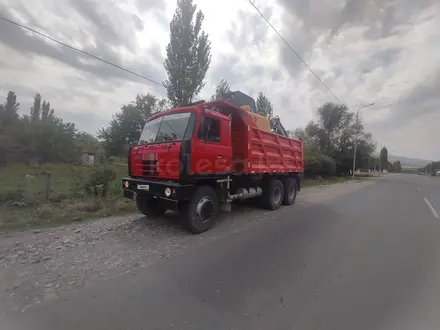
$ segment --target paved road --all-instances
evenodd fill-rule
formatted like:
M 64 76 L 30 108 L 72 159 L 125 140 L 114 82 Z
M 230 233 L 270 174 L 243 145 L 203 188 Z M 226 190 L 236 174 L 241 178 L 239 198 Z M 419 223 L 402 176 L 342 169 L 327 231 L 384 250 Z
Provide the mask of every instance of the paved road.
M 418 176 L 416 179 L 411 176 L 403 176 L 407 182 L 413 182 L 417 190 L 423 198 L 427 204 L 430 204 L 434 210 L 433 211 L 433 215 L 437 218 L 439 217 L 440 207 L 440 177 L 434 177 Z
M 440 329 L 440 223 L 426 201 L 435 209 L 440 210 L 440 181 L 418 176 L 390 174 L 371 185 L 347 195 L 330 198 L 312 206 L 292 208 L 292 212 L 278 212 L 274 218 L 251 229 L 196 247 L 187 249 L 178 257 L 162 261 L 152 266 L 70 295 L 67 299 L 47 303 L 12 316 L 10 322 L 17 317 L 22 323 L 10 329 L 62 330 L 165 329 L 321 329 L 368 329 L 429 330 Z

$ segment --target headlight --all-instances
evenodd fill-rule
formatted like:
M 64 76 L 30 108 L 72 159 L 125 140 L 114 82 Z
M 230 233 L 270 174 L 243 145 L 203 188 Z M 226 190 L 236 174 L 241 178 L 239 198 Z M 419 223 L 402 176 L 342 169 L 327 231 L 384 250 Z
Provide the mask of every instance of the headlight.
M 171 194 L 171 189 L 170 188 L 166 188 L 165 190 L 165 194 L 168 198 Z
M 125 188 L 127 188 L 128 190 L 129 186 L 129 182 L 127 181 L 126 180 L 124 184 Z

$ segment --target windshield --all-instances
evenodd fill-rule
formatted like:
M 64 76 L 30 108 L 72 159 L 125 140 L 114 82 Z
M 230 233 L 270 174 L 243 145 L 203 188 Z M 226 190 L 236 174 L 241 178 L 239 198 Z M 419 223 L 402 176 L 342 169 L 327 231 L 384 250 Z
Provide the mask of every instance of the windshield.
M 187 112 L 183 113 L 178 113 L 162 116 L 153 120 L 147 122 L 145 125 L 140 138 L 139 144 L 182 140 L 183 138 L 191 116 L 191 112 Z

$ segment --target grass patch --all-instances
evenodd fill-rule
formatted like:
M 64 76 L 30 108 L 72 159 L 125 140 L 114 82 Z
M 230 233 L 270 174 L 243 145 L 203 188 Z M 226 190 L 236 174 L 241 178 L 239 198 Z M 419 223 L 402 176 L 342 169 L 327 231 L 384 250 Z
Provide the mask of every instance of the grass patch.
M 64 164 L 50 164 L 29 166 L 17 165 L 0 168 L 0 230 L 8 230 L 35 227 L 46 227 L 66 224 L 93 218 L 132 213 L 136 209 L 131 201 L 123 199 L 122 195 L 120 179 L 127 175 L 127 165 L 118 163 L 105 166 L 115 173 L 115 179 L 108 183 L 108 191 L 106 196 L 96 196 L 87 192 L 88 177 L 94 172 L 102 170 L 103 166 L 95 166 Z M 51 187 L 48 201 L 45 198 L 45 193 L 47 177 L 47 172 L 52 174 Z

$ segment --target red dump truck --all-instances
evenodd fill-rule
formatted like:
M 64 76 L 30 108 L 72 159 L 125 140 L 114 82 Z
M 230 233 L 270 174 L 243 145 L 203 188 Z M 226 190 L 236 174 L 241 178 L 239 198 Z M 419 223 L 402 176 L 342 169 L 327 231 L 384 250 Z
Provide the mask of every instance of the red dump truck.
M 122 179 L 123 196 L 135 200 L 140 212 L 150 217 L 162 214 L 167 210 L 178 211 L 187 228 L 194 233 L 201 233 L 210 229 L 214 224 L 220 209 L 230 210 L 231 202 L 251 198 L 257 199 L 261 205 L 270 210 L 278 209 L 281 205 L 292 205 L 300 188 L 300 175 L 303 171 L 303 141 L 289 138 L 279 121 L 270 121 L 271 127 L 267 129 L 265 122 L 268 118 L 254 114 L 255 104 L 245 107 L 236 95 L 247 96 L 239 92 L 234 92 L 233 97 L 209 102 L 199 102 L 155 114 L 148 119 L 141 135 L 138 145 L 130 147 L 128 159 L 129 176 Z M 281 126 L 281 131 L 276 129 Z

